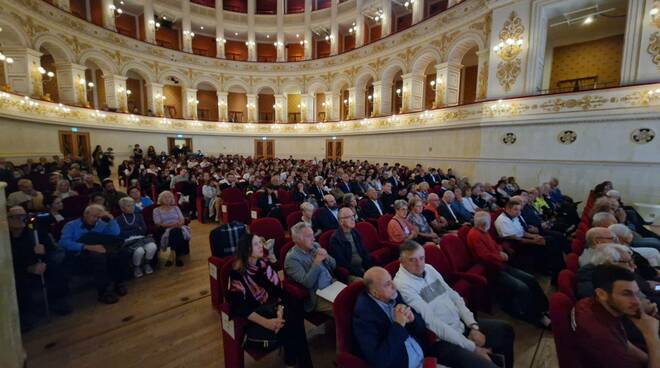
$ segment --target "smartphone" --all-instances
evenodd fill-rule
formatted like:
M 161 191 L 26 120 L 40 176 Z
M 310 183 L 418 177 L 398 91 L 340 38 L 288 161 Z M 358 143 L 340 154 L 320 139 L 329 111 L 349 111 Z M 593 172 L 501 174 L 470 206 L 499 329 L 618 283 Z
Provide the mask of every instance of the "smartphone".
M 657 284 L 655 287 L 655 291 L 660 291 L 660 284 Z

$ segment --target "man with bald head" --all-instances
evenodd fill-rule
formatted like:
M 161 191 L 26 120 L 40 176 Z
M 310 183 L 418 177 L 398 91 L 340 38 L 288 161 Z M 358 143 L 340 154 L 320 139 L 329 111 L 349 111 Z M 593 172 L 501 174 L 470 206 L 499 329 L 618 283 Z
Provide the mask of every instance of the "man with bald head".
M 330 230 L 337 229 L 339 225 L 338 219 L 339 213 L 335 197 L 331 194 L 326 194 L 323 198 L 323 202 L 325 206 L 320 208 L 314 226 L 315 229 L 319 229 L 323 232 Z
M 336 261 L 337 265 L 350 271 L 349 281 L 352 282 L 361 278 L 366 270 L 368 270 L 373 264 L 372 260 L 367 249 L 363 246 L 359 232 L 355 228 L 355 217 L 352 209 L 348 207 L 344 207 L 339 210 L 339 227 L 330 238 L 329 245 L 329 253 Z
M 380 267 L 373 267 L 364 273 L 364 282 L 366 290 L 357 298 L 353 315 L 353 332 L 361 357 L 367 361 L 370 366 L 377 367 L 413 367 L 417 368 L 422 366 L 424 355 L 422 348 L 425 332 L 425 323 L 421 316 L 411 308 L 405 304 L 395 288 L 392 278 L 386 270 Z
M 447 227 L 448 223 L 446 219 L 438 212 L 438 208 L 440 204 L 440 200 L 439 196 L 435 193 L 430 193 L 427 199 L 427 203 L 423 210 L 422 214 L 426 219 L 436 233 L 440 233 L 445 231 Z

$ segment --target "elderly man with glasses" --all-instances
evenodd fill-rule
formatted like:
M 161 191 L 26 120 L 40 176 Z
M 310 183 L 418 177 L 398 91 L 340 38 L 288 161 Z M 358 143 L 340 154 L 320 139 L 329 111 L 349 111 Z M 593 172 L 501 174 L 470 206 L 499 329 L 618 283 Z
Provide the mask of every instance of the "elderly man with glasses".
M 349 283 L 361 279 L 366 271 L 374 264 L 367 249 L 363 246 L 359 232 L 355 228 L 355 218 L 351 208 L 345 207 L 339 211 L 339 227 L 333 234 L 330 239 L 329 248 L 329 253 L 335 260 L 338 266 L 345 268 L 349 271 Z

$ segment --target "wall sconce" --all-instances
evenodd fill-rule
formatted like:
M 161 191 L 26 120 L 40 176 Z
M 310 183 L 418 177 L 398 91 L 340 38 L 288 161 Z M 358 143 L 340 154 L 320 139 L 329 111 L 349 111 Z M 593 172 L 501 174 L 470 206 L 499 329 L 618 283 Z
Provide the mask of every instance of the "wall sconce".
M 299 43 L 302 47 L 302 45 L 308 44 L 308 41 L 306 40 L 300 40 Z
M 368 103 L 373 103 L 373 97 L 372 95 L 368 95 L 367 98 L 367 100 L 370 102 Z
M 226 39 L 219 37 L 220 38 L 216 38 L 216 42 L 224 44 L 226 44 L 227 40 L 226 42 Z
M 357 30 L 356 26 L 356 22 L 352 22 L 352 24 L 348 31 L 350 32 L 348 33 L 352 33 L 351 34 Z
M 160 22 L 158 22 L 154 20 L 150 20 L 149 23 L 151 25 L 156 29 L 159 29 L 161 26 Z
M 504 60 L 509 61 L 515 58 L 522 50 L 522 46 L 524 42 L 522 38 L 516 39 L 511 38 L 507 38 L 506 40 L 501 41 L 497 45 L 493 47 L 493 51 L 501 58 Z
M 121 94 L 125 94 L 126 96 L 130 96 L 132 93 L 132 91 L 123 87 L 119 87 L 117 90 L 117 92 Z
M 344 105 L 347 106 L 349 105 L 350 99 L 344 99 L 343 102 Z
M 379 21 L 384 20 L 384 14 L 383 10 L 379 8 L 378 10 L 377 8 L 376 14 L 372 19 L 376 22 L 381 22 Z
M 55 73 L 51 71 L 47 71 L 46 69 L 41 66 L 40 65 L 37 69 L 38 71 L 42 76 L 42 81 L 48 81 L 55 76 Z
M 5 56 L 1 51 L 0 53 L 0 62 L 3 62 L 7 64 L 12 64 L 14 61 L 14 59 L 10 57 Z
M 321 106 L 324 107 L 326 107 L 326 102 L 322 102 Z
M 335 38 L 331 35 L 327 35 L 324 37 L 325 41 L 329 41 Z
M 399 88 L 398 87 L 395 91 L 395 92 L 397 96 L 398 97 L 400 98 L 402 94 L 402 90 Z
M 246 40 L 245 45 L 249 47 L 250 46 L 254 46 L 255 44 L 255 42 L 253 41 L 247 41 Z
M 123 10 L 113 4 L 111 4 L 110 3 L 109 8 L 113 14 L 113 16 L 118 17 L 122 15 L 123 14 Z
M 404 5 L 404 7 L 408 8 L 414 4 L 415 2 L 415 0 L 408 0 L 406 1 L 405 1 L 403 5 Z
M 280 46 L 284 46 L 283 42 L 277 41 L 272 44 L 276 47 Z
M 185 30 L 183 32 L 184 37 L 185 36 L 190 36 L 188 37 L 193 38 L 195 37 L 195 33 L 191 31 Z
M 437 85 L 436 87 L 436 82 L 435 80 L 431 80 L 429 83 L 430 87 L 433 91 L 436 91 Z
M 158 94 L 155 96 L 156 100 L 160 100 L 164 101 L 166 100 L 166 96 L 159 94 Z

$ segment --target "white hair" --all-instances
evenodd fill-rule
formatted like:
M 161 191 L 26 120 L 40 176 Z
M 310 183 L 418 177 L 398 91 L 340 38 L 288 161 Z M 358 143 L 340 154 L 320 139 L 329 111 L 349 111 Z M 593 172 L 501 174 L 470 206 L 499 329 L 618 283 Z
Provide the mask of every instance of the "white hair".
M 312 211 L 314 210 L 314 206 L 311 203 L 307 202 L 302 202 L 299 207 L 301 211 L 308 210 Z
M 610 198 L 620 199 L 621 197 L 620 192 L 616 190 L 612 189 L 613 190 L 609 190 L 606 194 L 607 197 Z
M 631 252 L 627 247 L 619 244 L 609 243 L 600 246 L 593 250 L 593 251 L 590 263 L 596 266 L 606 264 L 610 264 L 617 263 L 621 261 L 621 254 L 625 252 L 630 254 Z
M 609 230 L 618 238 L 621 243 L 623 242 L 623 239 L 627 239 L 633 236 L 632 231 L 630 228 L 625 225 L 621 224 L 613 224 L 608 227 Z
M 479 211 L 474 214 L 474 223 L 475 227 L 481 227 L 488 228 L 490 225 L 491 218 L 489 213 L 484 211 Z
M 125 208 L 129 208 L 135 205 L 135 201 L 130 197 L 122 197 L 118 202 L 119 207 L 123 209 Z
M 300 222 L 295 225 L 291 227 L 290 232 L 291 230 L 291 236 L 294 241 L 296 240 L 300 240 L 302 236 L 303 231 L 306 229 L 310 229 L 312 228 L 308 224 L 303 222 Z

